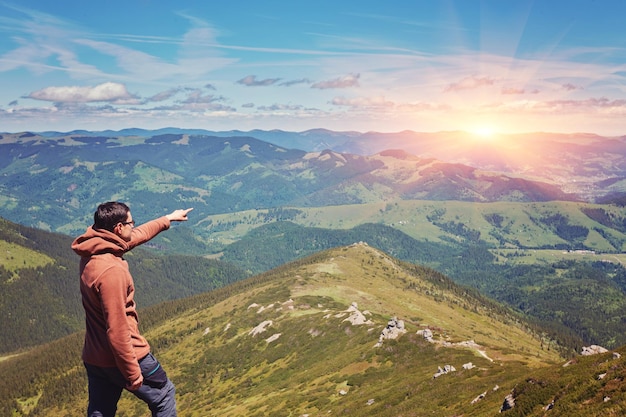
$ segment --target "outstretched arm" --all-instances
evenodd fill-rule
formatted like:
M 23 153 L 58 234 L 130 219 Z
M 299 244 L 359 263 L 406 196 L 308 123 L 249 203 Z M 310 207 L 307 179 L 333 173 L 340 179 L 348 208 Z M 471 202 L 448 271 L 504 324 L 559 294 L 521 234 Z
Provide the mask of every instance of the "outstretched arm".
M 187 209 L 180 209 L 176 210 L 169 214 L 164 217 L 166 217 L 171 221 L 186 221 L 188 220 L 187 215 L 189 212 L 193 210 L 193 208 L 189 208 Z
M 132 229 L 131 241 L 129 241 L 127 250 L 130 250 L 135 247 L 148 241 L 153 238 L 162 231 L 169 229 L 169 222 L 176 221 L 184 221 L 188 220 L 187 215 L 193 208 L 189 208 L 187 209 L 182 209 L 176 210 L 169 214 L 153 220 Z

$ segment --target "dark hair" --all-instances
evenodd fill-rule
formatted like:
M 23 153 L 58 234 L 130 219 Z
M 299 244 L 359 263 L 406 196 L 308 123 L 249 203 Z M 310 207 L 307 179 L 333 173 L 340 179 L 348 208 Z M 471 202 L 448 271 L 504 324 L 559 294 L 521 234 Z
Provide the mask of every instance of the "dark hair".
M 117 224 L 121 222 L 126 222 L 130 209 L 126 204 L 119 202 L 108 202 L 99 205 L 94 215 L 94 229 L 104 229 L 112 232 Z

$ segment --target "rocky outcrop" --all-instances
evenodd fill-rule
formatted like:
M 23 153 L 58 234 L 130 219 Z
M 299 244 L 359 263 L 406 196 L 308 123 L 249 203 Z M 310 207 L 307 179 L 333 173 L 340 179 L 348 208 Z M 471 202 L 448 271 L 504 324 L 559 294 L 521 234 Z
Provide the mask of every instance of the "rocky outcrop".
M 274 322 L 270 320 L 268 320 L 261 322 L 261 323 L 251 330 L 250 329 L 249 335 L 254 337 L 258 334 L 265 332 L 267 327 L 271 326 Z
M 370 325 L 374 323 L 365 316 L 371 314 L 367 311 L 361 312 L 358 308 L 357 302 L 353 302 L 350 307 L 346 311 L 350 314 L 348 318 L 344 319 L 344 321 L 348 321 L 355 325 L 361 325 L 365 324 Z
M 597 345 L 590 345 L 592 346 L 583 347 L 582 350 L 581 355 L 586 356 L 588 356 L 607 352 L 609 351 L 605 348 L 601 346 Z
M 379 339 L 375 347 L 379 347 L 382 346 L 384 340 L 389 339 L 395 339 L 406 332 L 403 320 L 399 320 L 397 317 L 393 317 L 387 324 L 387 325 L 382 331 L 379 337 Z
M 450 365 L 445 365 L 443 368 L 439 367 L 438 368 L 438 372 L 433 375 L 433 378 L 437 378 L 441 376 L 452 372 L 456 372 L 456 368 L 454 366 Z
M 434 342 L 433 335 L 432 331 L 430 329 L 426 328 L 427 329 L 421 329 L 416 332 L 416 334 L 421 336 L 427 341 L 430 343 L 432 343 Z
M 471 401 L 471 404 L 474 404 L 478 402 L 484 398 L 485 398 L 487 394 L 487 390 L 479 395 Z
M 489 357 L 483 347 L 482 347 L 472 340 L 465 341 L 459 342 L 454 343 L 443 340 L 435 340 L 431 329 L 426 328 L 424 329 L 417 330 L 416 334 L 423 337 L 427 341 L 430 343 L 436 343 L 441 345 L 445 347 L 459 347 L 468 348 L 474 350 L 489 361 L 493 362 L 493 359 Z

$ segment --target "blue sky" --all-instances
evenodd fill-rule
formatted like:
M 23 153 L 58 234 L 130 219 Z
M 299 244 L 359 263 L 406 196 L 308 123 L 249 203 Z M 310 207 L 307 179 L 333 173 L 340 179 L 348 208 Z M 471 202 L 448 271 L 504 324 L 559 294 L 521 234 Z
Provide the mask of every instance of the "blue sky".
M 626 135 L 626 38 L 624 27 L 626 0 L 450 1 L 293 1 L 191 1 L 119 0 L 98 1 L 0 0 L 0 131 L 148 128 L 173 127 L 219 130 L 277 129 L 299 131 L 315 128 L 341 130 L 394 132 L 408 129 L 426 132 L 461 130 L 481 132 L 588 132 L 606 135 Z

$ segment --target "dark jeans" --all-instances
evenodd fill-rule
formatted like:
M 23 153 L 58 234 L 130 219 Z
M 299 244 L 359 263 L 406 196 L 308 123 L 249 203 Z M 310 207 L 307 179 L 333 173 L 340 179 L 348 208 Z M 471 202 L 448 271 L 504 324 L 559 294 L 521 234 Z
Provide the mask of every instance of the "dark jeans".
M 143 385 L 136 391 L 130 391 L 137 397 L 146 402 L 154 417 L 176 417 L 175 387 L 157 360 L 151 353 L 139 361 L 144 380 Z M 112 417 L 116 415 L 117 405 L 123 389 L 126 385 L 126 381 L 117 368 L 103 368 L 84 363 L 87 371 L 89 386 L 89 396 L 88 417 Z

